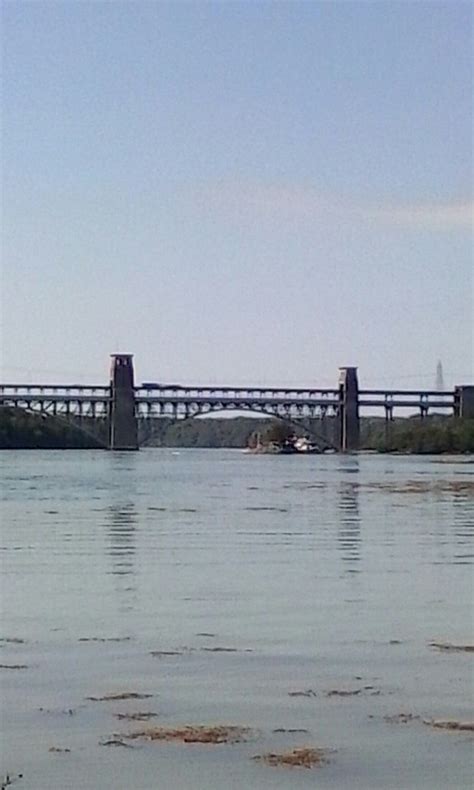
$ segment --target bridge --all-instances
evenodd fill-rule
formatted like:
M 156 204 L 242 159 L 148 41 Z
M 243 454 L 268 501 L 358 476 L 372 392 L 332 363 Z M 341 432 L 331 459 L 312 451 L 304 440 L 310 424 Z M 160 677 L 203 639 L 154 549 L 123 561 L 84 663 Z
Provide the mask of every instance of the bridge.
M 452 391 L 387 389 L 359 389 L 357 367 L 340 367 L 337 386 L 330 389 L 313 386 L 297 388 L 237 387 L 211 387 L 158 384 L 135 386 L 133 354 L 113 354 L 109 385 L 39 384 L 0 384 L 0 407 L 18 408 L 70 422 L 86 432 L 98 435 L 94 427 L 101 426 L 104 446 L 112 450 L 139 450 L 139 425 L 152 425 L 154 420 L 167 417 L 173 420 L 188 419 L 213 413 L 233 411 L 259 413 L 304 426 L 306 420 L 321 420 L 321 427 L 330 418 L 337 429 L 334 441 L 324 439 L 326 445 L 343 452 L 356 451 L 359 446 L 359 421 L 362 412 L 381 412 L 387 421 L 392 421 L 395 409 L 418 413 L 422 418 L 435 411 L 441 409 L 459 417 L 474 417 L 474 385 L 457 386 Z

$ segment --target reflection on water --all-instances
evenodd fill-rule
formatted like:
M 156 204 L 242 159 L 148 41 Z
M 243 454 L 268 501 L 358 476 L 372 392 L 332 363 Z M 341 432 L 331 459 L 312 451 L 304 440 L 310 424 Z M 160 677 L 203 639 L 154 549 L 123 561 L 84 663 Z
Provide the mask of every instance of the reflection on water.
M 356 566 L 361 560 L 360 550 L 361 546 L 361 518 L 359 508 L 359 487 L 357 482 L 353 480 L 348 481 L 343 480 L 338 487 L 338 506 L 339 516 L 338 543 L 341 553 L 341 557 L 345 565 L 345 572 L 350 573 L 359 573 L 361 569 Z M 344 469 L 344 473 L 355 474 L 359 473 L 359 466 L 356 459 Z
M 0 454 L 5 490 L 1 546 L 2 574 L 0 651 L 5 664 L 28 666 L 22 672 L 4 671 L 0 741 L 10 763 L 4 769 L 23 773 L 22 790 L 114 787 L 150 790 L 160 773 L 160 786 L 182 790 L 260 789 L 299 790 L 343 788 L 389 790 L 400 788 L 440 790 L 472 787 L 465 740 L 430 731 L 421 720 L 399 727 L 383 719 L 407 711 L 425 718 L 469 720 L 468 700 L 473 678 L 470 655 L 433 652 L 429 642 L 469 643 L 472 630 L 472 572 L 474 525 L 474 466 L 461 468 L 448 460 L 438 467 L 426 458 L 312 456 L 305 458 L 242 455 L 236 452 L 146 450 L 136 454 L 78 452 Z M 117 727 L 110 710 L 85 701 L 91 695 L 129 691 L 156 694 L 160 722 L 240 723 L 261 728 L 262 750 L 277 751 L 301 743 L 290 736 L 290 728 L 303 728 L 314 734 L 314 743 L 336 749 L 329 765 L 317 773 L 276 772 L 255 764 L 255 744 L 234 748 L 186 750 L 186 760 L 175 749 L 105 750 L 97 745 Z M 63 717 L 61 729 L 38 709 L 67 710 L 80 706 L 81 715 Z M 373 688 L 378 689 L 341 700 L 325 697 L 327 689 Z M 49 745 L 71 748 L 71 759 L 60 760 L 48 751 Z M 317 701 L 288 697 L 293 690 L 313 688 Z M 37 491 L 29 487 L 39 468 L 43 469 Z M 275 734 L 275 727 L 288 728 L 286 736 Z M 159 659 L 149 651 L 164 651 Z M 414 755 L 401 762 L 400 754 Z
M 455 491 L 452 498 L 453 521 L 454 533 L 456 540 L 456 548 L 453 560 L 454 564 L 465 565 L 470 565 L 474 564 L 473 542 L 474 532 L 474 497 L 470 494 L 463 491 Z
M 116 590 L 120 595 L 134 593 L 136 586 L 129 577 L 136 577 L 135 561 L 137 533 L 137 512 L 133 502 L 110 505 L 106 512 L 106 524 L 109 541 L 107 550 L 107 554 L 111 561 L 112 568 L 110 574 L 115 577 Z M 122 601 L 122 606 L 127 609 L 131 608 L 131 602 L 128 595 L 127 601 Z

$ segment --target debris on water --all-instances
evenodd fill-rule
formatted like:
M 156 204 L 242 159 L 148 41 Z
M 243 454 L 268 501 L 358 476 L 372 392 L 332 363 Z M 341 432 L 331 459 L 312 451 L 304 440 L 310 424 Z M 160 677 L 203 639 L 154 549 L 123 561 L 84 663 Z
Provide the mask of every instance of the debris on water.
M 381 690 L 376 688 L 372 685 L 369 684 L 362 687 L 357 688 L 353 689 L 332 689 L 325 692 L 325 697 L 348 697 L 357 696 L 361 694 L 367 694 L 371 696 L 377 696 L 381 694 Z
M 99 697 L 93 696 L 86 697 L 87 700 L 98 702 L 118 701 L 134 699 L 145 699 L 150 698 L 154 695 L 134 692 L 123 692 L 121 693 L 115 693 L 107 694 L 103 696 Z
M 387 715 L 382 718 L 388 723 L 393 723 L 406 724 L 410 723 L 414 721 L 420 720 L 421 717 L 418 715 L 410 713 L 400 712 L 402 713 L 391 715 Z
M 289 509 L 280 507 L 266 506 L 248 506 L 243 509 L 249 511 L 263 511 L 274 512 L 287 513 Z
M 104 746 L 122 747 L 129 748 L 134 748 L 131 744 L 126 743 L 126 742 L 119 738 L 112 738 L 107 740 L 99 742 L 99 745 Z
M 157 658 L 162 658 L 167 657 L 178 656 L 183 655 L 184 651 L 183 650 L 177 651 L 179 650 L 167 650 L 169 651 L 161 650 L 153 650 L 155 651 L 150 651 L 150 655 Z
M 275 734 L 308 734 L 309 732 L 310 731 L 304 728 L 277 728 L 272 731 Z
M 388 644 L 391 645 L 398 645 L 402 644 L 401 640 L 395 639 L 391 639 Z
M 327 750 L 308 747 L 298 747 L 289 752 L 277 753 L 269 753 L 254 756 L 253 759 L 261 761 L 271 766 L 300 767 L 310 769 L 328 762 Z
M 116 713 L 112 714 L 119 720 L 138 721 L 147 721 L 153 718 L 156 718 L 158 714 L 154 712 L 144 712 L 138 711 L 140 712 L 120 713 Z
M 28 665 L 24 664 L 0 664 L 0 669 L 22 670 L 28 668 Z
M 466 722 L 455 720 L 424 719 L 423 723 L 434 728 L 458 732 L 474 732 L 474 721 L 468 721 Z
M 71 752 L 70 748 L 65 748 L 52 746 L 47 750 L 51 753 L 69 753 Z
M 288 696 L 293 697 L 317 697 L 317 692 L 311 689 L 307 689 L 309 690 L 296 691 L 288 692 Z
M 70 716 L 75 715 L 76 711 L 75 710 L 70 708 L 68 709 L 61 709 L 57 710 L 47 709 L 40 707 L 38 710 L 43 713 L 52 714 L 68 715 Z
M 254 651 L 249 648 L 238 648 L 223 646 L 210 646 L 192 647 L 184 646 L 171 650 L 156 650 L 150 651 L 150 655 L 156 658 L 163 658 L 177 656 L 195 652 L 220 653 L 249 653 Z
M 250 728 L 239 726 L 218 725 L 214 726 L 198 725 L 184 725 L 186 726 L 172 728 L 164 727 L 156 727 L 117 736 L 121 739 L 156 741 L 178 741 L 185 743 L 220 744 L 227 743 L 238 743 L 246 741 L 252 732 Z
M 23 644 L 24 644 L 25 640 L 21 638 L 15 637 L 2 637 L 4 638 L 0 638 L 0 643 Z
M 78 639 L 78 642 L 98 642 L 102 643 L 107 642 L 121 642 L 130 641 L 131 637 L 127 636 L 125 637 L 83 637 Z
M 228 653 L 245 652 L 245 653 L 254 652 L 249 648 L 245 648 L 241 649 L 221 646 L 213 646 L 211 647 L 201 647 L 200 650 L 201 652 L 224 653 Z
M 148 511 L 164 512 L 168 509 L 164 507 L 160 507 L 150 506 L 146 509 L 150 510 Z
M 210 638 L 214 638 L 216 637 L 216 633 L 200 632 L 195 635 L 198 637 Z
M 474 644 L 457 644 L 446 642 L 430 642 L 429 646 L 437 649 L 441 651 L 450 652 L 474 652 Z
M 347 690 L 343 689 L 334 689 L 330 690 L 325 693 L 327 697 L 331 697 L 335 696 L 346 697 L 359 695 L 363 689 L 360 688 L 358 689 Z
M 14 776 L 9 774 L 5 774 L 7 775 L 1 780 L 0 790 L 5 790 L 18 780 L 23 778 L 23 773 L 22 775 L 21 773 Z

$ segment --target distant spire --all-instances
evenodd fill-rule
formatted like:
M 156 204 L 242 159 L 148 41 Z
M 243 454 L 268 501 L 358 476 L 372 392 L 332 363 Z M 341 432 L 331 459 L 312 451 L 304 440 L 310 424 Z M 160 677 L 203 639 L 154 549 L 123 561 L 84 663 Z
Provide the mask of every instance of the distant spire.
M 445 388 L 442 362 L 439 360 L 437 364 L 436 371 L 435 389 L 438 391 L 443 391 Z

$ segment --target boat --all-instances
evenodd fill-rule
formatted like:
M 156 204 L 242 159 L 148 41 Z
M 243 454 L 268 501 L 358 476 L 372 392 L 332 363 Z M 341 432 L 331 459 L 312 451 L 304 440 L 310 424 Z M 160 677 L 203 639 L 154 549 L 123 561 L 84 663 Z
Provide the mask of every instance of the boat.
M 316 444 L 310 441 L 309 437 L 301 437 L 296 440 L 294 444 L 295 448 L 298 453 L 307 454 L 317 454 L 321 453 L 320 447 Z
M 275 455 L 320 454 L 322 451 L 320 447 L 310 441 L 309 437 L 301 437 L 291 436 L 281 442 L 273 441 L 262 443 L 260 434 L 258 434 L 255 446 L 246 448 L 242 451 L 247 454 L 270 454 Z

